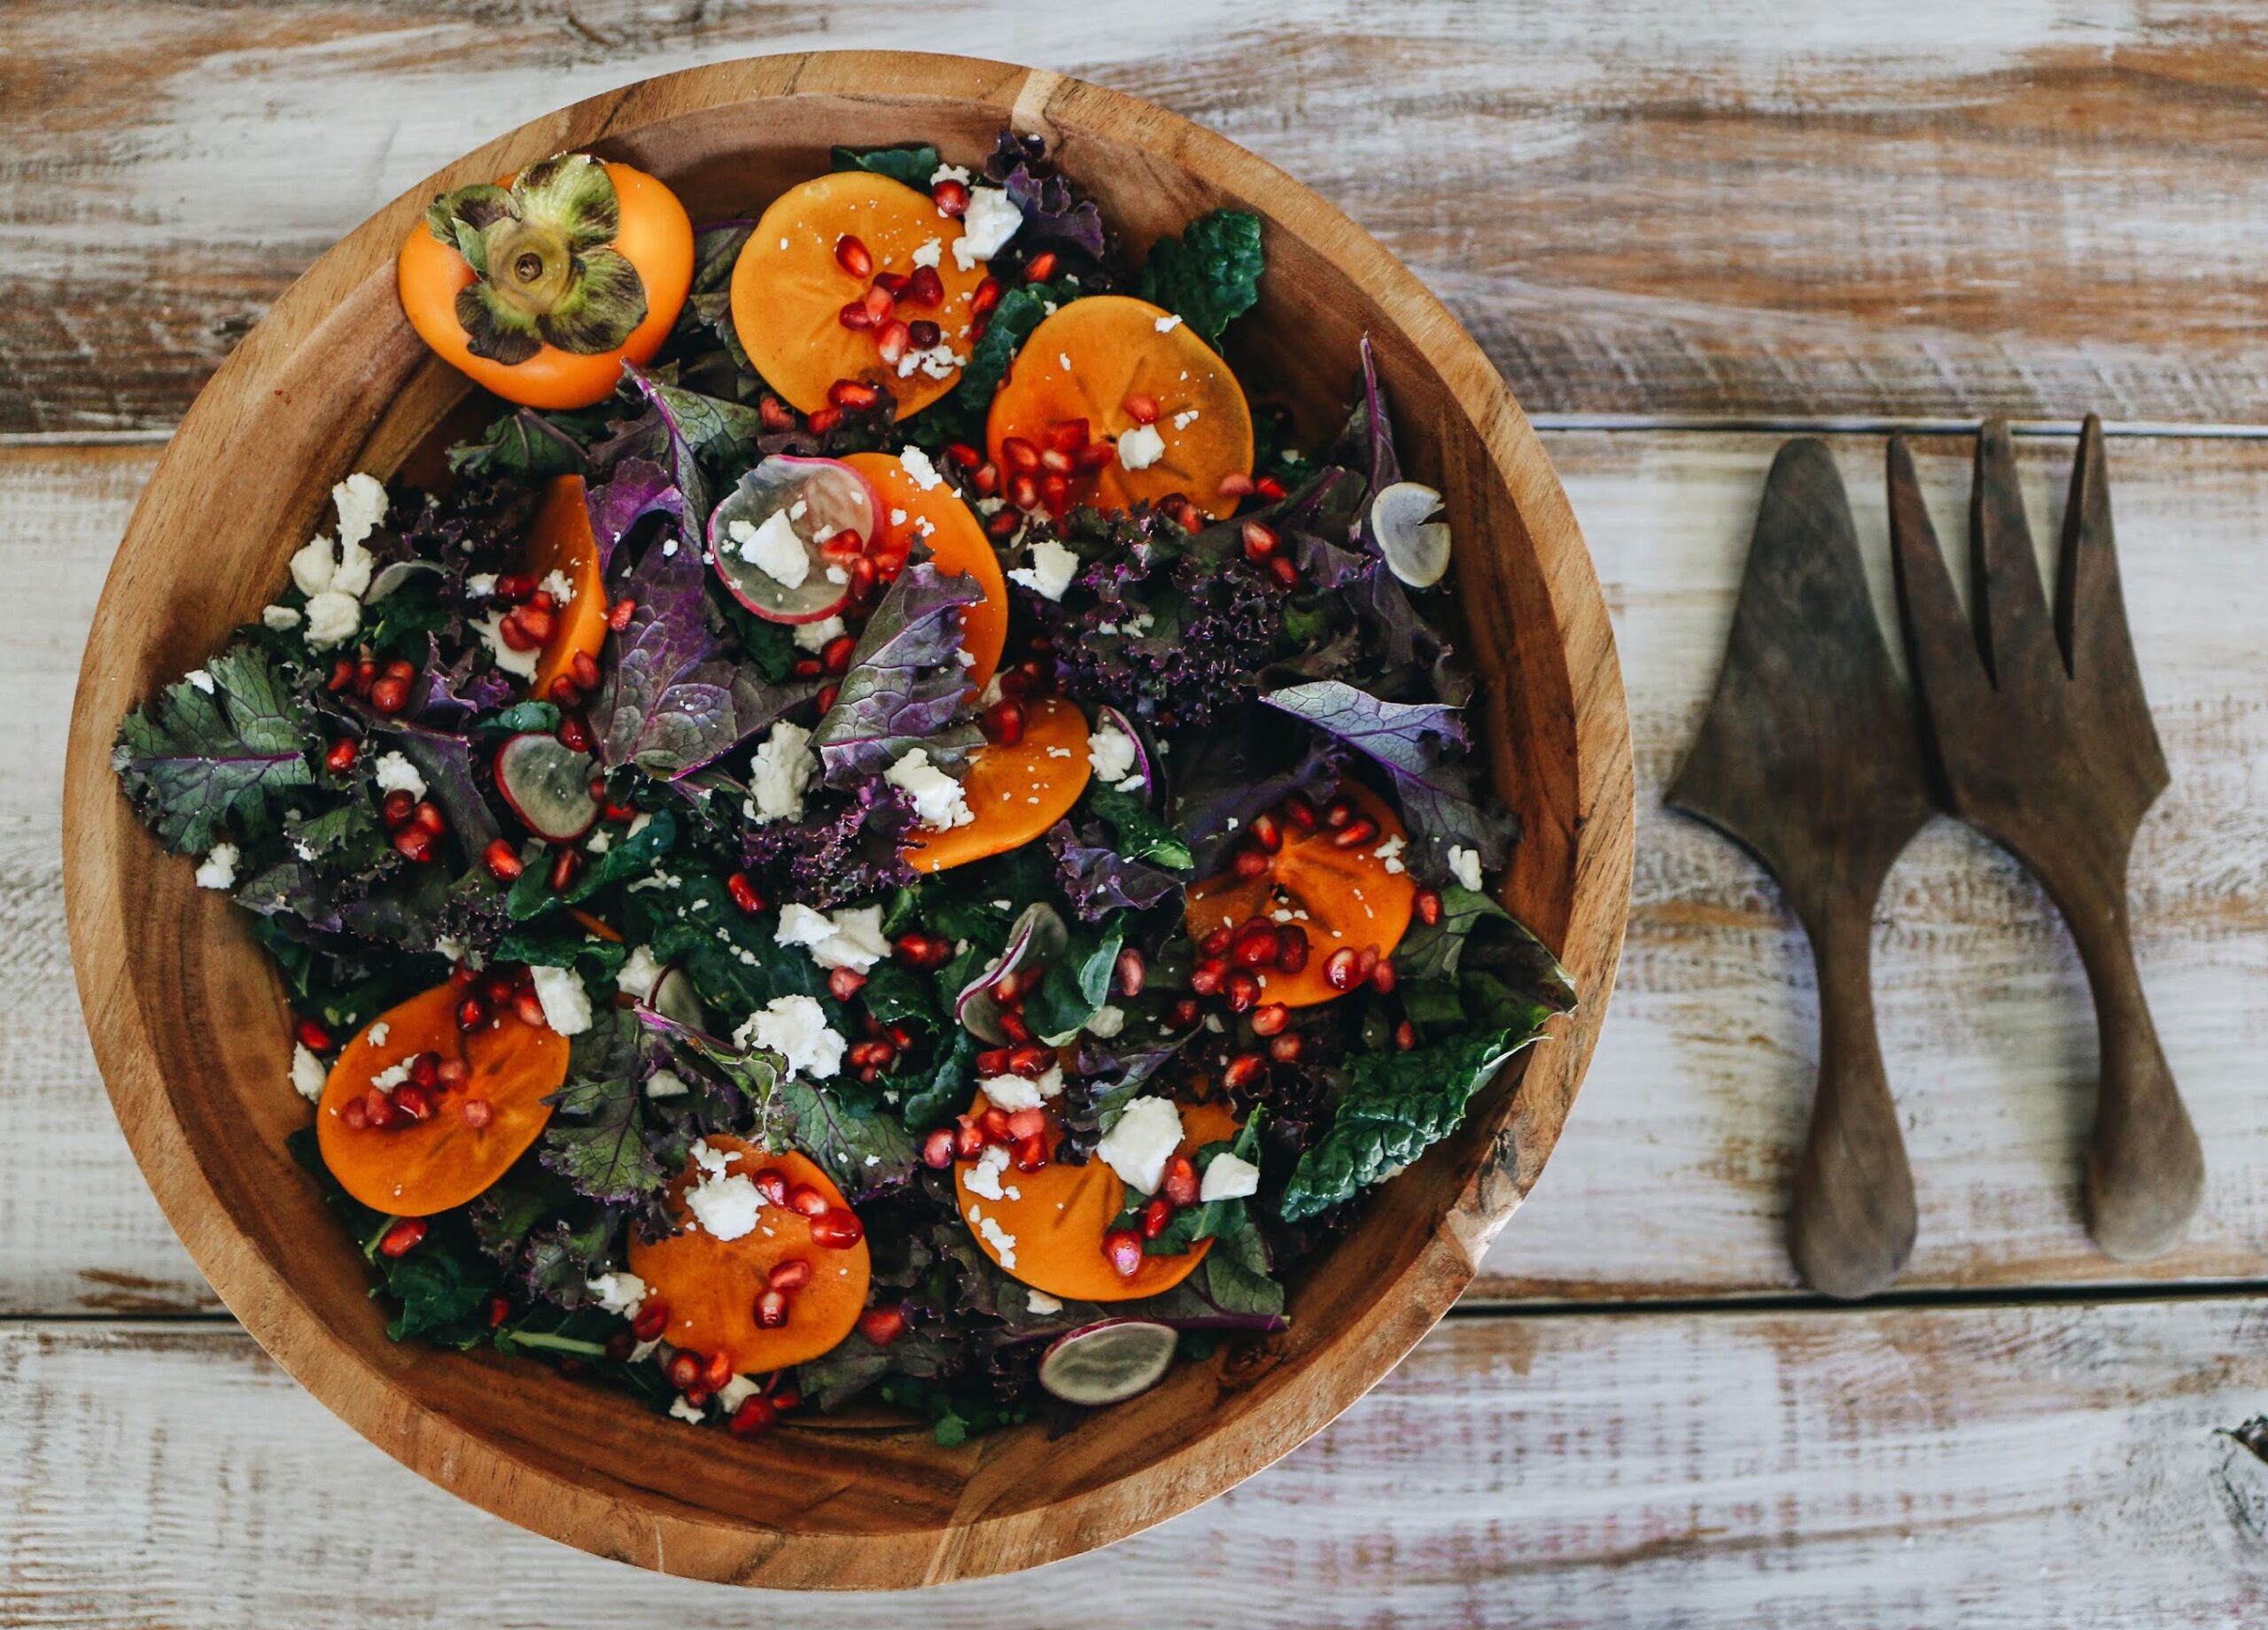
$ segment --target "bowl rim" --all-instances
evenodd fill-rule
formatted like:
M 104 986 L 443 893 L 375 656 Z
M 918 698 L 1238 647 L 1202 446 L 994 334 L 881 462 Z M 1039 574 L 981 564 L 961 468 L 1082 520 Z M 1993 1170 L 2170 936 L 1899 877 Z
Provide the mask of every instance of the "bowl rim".
M 1031 1567 L 1115 1541 L 1208 1500 L 1305 1441 L 1378 1381 L 1429 1331 L 1476 1273 L 1485 1247 L 1533 1185 L 1557 1139 L 1598 1037 L 1619 962 L 1633 869 L 1633 772 L 1627 710 L 1605 605 L 1580 528 L 1539 440 L 1492 363 L 1418 279 L 1339 209 L 1231 140 L 1138 98 L 1052 72 L 959 56 L 867 50 L 761 56 L 683 69 L 590 97 L 489 141 L 394 198 L 317 259 L 222 363 L 183 417 L 135 511 L 106 580 L 74 697 L 65 787 L 64 869 L 70 941 L 84 1015 L 111 1102 L 138 1165 L 194 1261 L 259 1345 L 333 1412 L 413 1470 L 508 1520 L 579 1548 L 664 1572 L 750 1585 L 872 1588 L 909 1586 Z M 1002 123 L 1049 138 L 1108 121 L 1184 171 L 1258 206 L 1374 301 L 1454 393 L 1527 533 L 1569 677 L 1577 806 L 1552 813 L 1573 893 L 1558 951 L 1583 997 L 1495 1113 L 1490 1145 L 1402 1275 L 1410 1294 L 1377 1300 L 1364 1321 L 1338 1331 L 1300 1381 L 1173 1452 L 1052 1503 L 1043 1524 L 1028 1512 L 957 1514 L 945 1527 L 892 1534 L 781 1533 L 656 1494 L 633 1518 L 616 1497 L 512 1455 L 509 1445 L 419 1405 L 406 1417 L 383 1378 L 229 1222 L 224 1203 L 195 1158 L 154 1054 L 148 1014 L 116 992 L 120 957 L 105 938 L 133 913 L 97 833 L 117 808 L 109 752 L 122 693 L 101 641 L 135 558 L 162 541 L 151 534 L 161 494 L 199 479 L 182 450 L 229 429 L 223 398 L 260 392 L 336 304 L 392 260 L 402 236 L 435 192 L 658 123 L 762 98 L 862 95 L 994 108 Z

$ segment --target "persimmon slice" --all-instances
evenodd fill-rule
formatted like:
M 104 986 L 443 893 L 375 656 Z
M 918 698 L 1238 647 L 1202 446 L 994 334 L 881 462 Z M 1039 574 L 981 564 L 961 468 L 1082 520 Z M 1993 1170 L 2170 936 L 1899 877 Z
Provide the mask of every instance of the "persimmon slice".
M 571 673 L 578 653 L 596 663 L 606 638 L 608 606 L 596 542 L 588 516 L 584 480 L 578 475 L 563 475 L 554 479 L 527 534 L 524 555 L 525 573 L 560 601 L 559 584 L 550 579 L 556 571 L 570 594 L 554 607 L 552 633 L 541 648 L 530 695 L 546 698 L 555 679 Z
M 988 426 L 989 455 L 1005 473 L 1011 468 L 1002 448 L 1011 436 L 1045 451 L 1052 427 L 1083 419 L 1090 439 L 1118 443 L 1121 454 L 1091 478 L 1074 477 L 1073 499 L 1111 510 L 1180 493 L 1216 519 L 1232 514 L 1238 502 L 1219 491 L 1224 477 L 1249 473 L 1254 455 L 1253 426 L 1245 394 L 1226 362 L 1181 322 L 1160 307 L 1129 296 L 1096 296 L 1072 301 L 1039 323 L 1021 347 L 990 409 Z M 1129 467 L 1122 438 L 1139 425 L 1130 401 L 1147 415 L 1163 449 L 1145 469 Z
M 695 1160 L 674 1179 L 665 1198 L 681 1231 L 650 1244 L 632 1230 L 628 1265 L 648 1287 L 647 1296 L 668 1309 L 662 1339 L 709 1357 L 727 1353 L 735 1374 L 761 1373 L 816 1357 L 836 1347 L 851 1331 L 867 1299 L 871 1272 L 869 1249 L 863 1236 L 848 1246 L 828 1246 L 812 1238 L 812 1218 L 789 1207 L 765 1203 L 751 1230 L 728 1241 L 693 1226 L 685 1195 L 705 1175 Z M 789 1195 L 806 1184 L 834 1207 L 849 1209 L 840 1191 L 817 1164 L 793 1152 L 774 1153 L 737 1137 L 712 1134 L 705 1142 L 712 1154 L 731 1157 L 724 1176 L 756 1179 L 767 1170 L 779 1173 Z M 809 1277 L 786 1290 L 787 1322 L 768 1329 L 757 1323 L 757 1303 L 783 1264 L 806 1263 Z
M 998 1180 L 1014 1198 L 990 1199 L 973 1193 L 967 1184 L 974 1162 L 956 1163 L 955 1182 L 959 1208 L 981 1249 L 1014 1279 L 1066 1300 L 1115 1301 L 1161 1294 L 1179 1284 L 1201 1262 L 1212 1242 L 1200 1239 L 1188 1253 L 1147 1256 L 1132 1277 L 1121 1277 L 1103 1252 L 1103 1238 L 1127 1203 L 1126 1184 L 1098 1158 L 1078 1166 L 1055 1164 L 1052 1157 L 1062 1136 L 1052 1115 L 1045 1135 L 1051 1163 L 1029 1174 L 1010 1166 Z M 1177 1152 L 1187 1156 L 1208 1143 L 1234 1139 L 1239 1125 L 1224 1104 L 1181 1105 L 1184 1134 Z M 999 1235 L 1013 1242 L 1014 1266 L 1003 1261 L 1006 1248 L 983 1226 L 983 1220 L 997 1220 Z M 988 1105 L 980 1092 L 970 1113 L 980 1114 Z
M 897 455 L 878 452 L 848 454 L 842 461 L 866 477 L 876 493 L 882 509 L 869 551 L 905 557 L 916 541 L 926 545 L 940 571 L 950 578 L 973 573 L 986 598 L 964 610 L 963 645 L 974 659 L 969 679 L 981 687 L 995 672 L 1007 633 L 1008 604 L 1005 580 L 996 554 L 980 523 L 964 502 L 941 482 L 926 489 Z
M 370 1208 L 398 1216 L 425 1216 L 462 1205 L 481 1194 L 525 1152 L 548 1123 L 553 1111 L 543 1100 L 563 1085 L 569 1064 L 569 1042 L 547 1025 L 524 1023 L 509 1005 L 470 1033 L 460 1031 L 455 1013 L 462 993 L 446 983 L 416 996 L 380 1015 L 346 1045 L 331 1069 L 315 1114 L 319 1148 L 328 1168 L 352 1197 Z M 470 1072 L 463 1085 L 434 1093 L 433 1113 L 424 1121 L 400 1119 L 385 1128 L 352 1125 L 344 1113 L 350 1103 L 365 1099 L 377 1078 L 429 1052 L 466 1062 Z M 464 1113 L 475 1102 L 487 1106 L 477 1127 Z
M 933 307 L 899 299 L 883 320 L 934 321 L 954 356 L 966 358 L 971 343 L 970 299 L 986 274 L 982 263 L 963 271 L 952 251 L 963 234 L 959 221 L 942 216 L 928 196 L 888 177 L 859 170 L 816 177 L 781 195 L 763 214 L 735 264 L 730 291 L 734 326 L 757 374 L 793 406 L 807 414 L 827 404 L 830 386 L 842 378 L 883 384 L 892 392 L 898 418 L 906 418 L 946 394 L 960 377 L 958 366 L 942 369 L 942 378 L 917 363 L 903 371 L 881 361 L 875 328 L 846 328 L 840 318 L 844 307 L 866 298 L 877 275 L 912 276 L 932 254 L 944 298 Z M 858 257 L 837 249 L 846 237 L 865 252 L 867 270 L 854 274 L 843 262 Z
M 975 819 L 968 824 L 942 831 L 922 831 L 903 849 L 903 858 L 920 873 L 934 873 L 1011 850 L 1040 836 L 1069 812 L 1090 778 L 1087 718 L 1075 704 L 1058 697 L 1027 699 L 1021 737 L 1014 746 L 991 741 L 975 755 L 964 782 L 964 797 Z
M 1350 783 L 1341 790 L 1358 817 L 1375 824 L 1376 836 L 1350 848 L 1338 847 L 1339 832 L 1325 826 L 1307 833 L 1278 817 L 1284 842 L 1265 872 L 1252 878 L 1240 877 L 1231 871 L 1189 887 L 1184 918 L 1192 939 L 1288 908 L 1310 943 L 1308 960 L 1299 971 L 1259 968 L 1262 1002 L 1298 1006 L 1324 1003 L 1342 993 L 1331 986 L 1324 971 L 1332 954 L 1339 949 L 1375 947 L 1381 957 L 1390 954 L 1407 930 L 1417 889 L 1407 872 L 1389 870 L 1380 845 L 1392 856 L 1407 835 L 1398 817 L 1387 803 L 1367 789 Z

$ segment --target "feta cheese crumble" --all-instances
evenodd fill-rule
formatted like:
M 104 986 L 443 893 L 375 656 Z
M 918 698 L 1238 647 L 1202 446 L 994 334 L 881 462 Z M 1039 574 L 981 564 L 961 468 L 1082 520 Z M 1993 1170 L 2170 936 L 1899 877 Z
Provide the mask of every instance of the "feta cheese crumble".
M 1088 761 L 1095 778 L 1122 790 L 1132 790 L 1143 784 L 1141 776 L 1134 772 L 1139 756 L 1135 742 L 1115 724 L 1107 720 L 1090 734 L 1088 743 Z
M 1467 889 L 1478 892 L 1484 887 L 1480 859 L 1476 850 L 1460 845 L 1451 847 L 1448 856 L 1449 865 L 1457 881 Z
M 691 1424 L 699 1425 L 704 1421 L 707 1413 L 703 1407 L 693 1404 L 684 1393 L 679 1393 L 672 1398 L 667 1411 L 673 1417 Z
M 998 1261 L 1004 1269 L 1012 1271 L 1016 1265 L 1016 1238 L 1006 1233 L 996 1218 L 983 1215 L 973 1206 L 969 1213 L 970 1219 L 975 1225 L 980 1237 L 994 1247 Z
M 1011 580 L 1029 588 L 1049 601 L 1059 601 L 1078 571 L 1078 556 L 1053 537 L 1043 537 L 1031 545 L 1029 566 L 1015 568 L 1006 574 Z
M 535 966 L 529 971 L 548 1025 L 559 1036 L 571 1036 L 588 1030 L 594 1019 L 588 994 L 579 977 L 570 968 Z
M 303 1044 L 295 1042 L 290 1072 L 291 1083 L 299 1095 L 311 1102 L 318 1101 L 322 1097 L 327 1080 L 327 1072 L 317 1056 Z
M 1373 858 L 1379 861 L 1384 871 L 1390 875 L 1402 874 L 1406 870 L 1406 864 L 1401 858 L 1406 849 L 1406 839 L 1399 834 L 1379 842 L 1373 850 Z
M 885 773 L 885 780 L 910 794 L 920 824 L 931 830 L 945 830 L 969 824 L 975 819 L 960 782 L 929 762 L 926 749 L 917 747 L 905 753 Z
M 200 668 L 189 671 L 183 677 L 183 681 L 207 695 L 215 695 L 216 687 L 213 676 L 206 670 Z
M 967 1171 L 965 1181 L 968 1191 L 998 1201 L 1007 1197 L 1000 1179 L 1010 1165 L 1010 1152 L 1005 1145 L 990 1145 L 984 1149 L 975 1167 Z
M 812 564 L 810 554 L 783 510 L 776 510 L 757 528 L 738 519 L 728 524 L 727 536 L 737 546 L 740 556 L 788 589 L 800 588 L 809 577 Z
M 940 237 L 932 237 L 916 246 L 911 252 L 910 259 L 916 267 L 937 268 L 941 263 L 943 256 L 943 244 Z
M 324 649 L 341 645 L 353 637 L 360 628 L 361 603 L 353 594 L 328 589 L 312 595 L 305 609 L 306 640 L 312 649 Z M 528 654 L 528 672 L 533 674 L 534 653 Z
M 797 902 L 783 905 L 775 935 L 781 944 L 807 947 L 814 964 L 824 969 L 847 968 L 861 974 L 891 955 L 892 948 L 881 928 L 883 907 L 879 904 L 835 912 L 832 916 Z
M 1135 470 L 1145 470 L 1157 463 L 1164 455 L 1165 448 L 1162 436 L 1153 424 L 1138 424 L 1122 432 L 1117 439 L 1117 455 L 1123 467 Z
M 423 800 L 428 791 L 427 784 L 414 765 L 399 751 L 389 751 L 377 759 L 373 767 L 376 785 L 382 793 L 398 790 L 407 791 L 414 800 Z
M 1089 1034 L 1104 1040 L 1115 1038 L 1122 1032 L 1126 1020 L 1125 1011 L 1115 1005 L 1107 1005 L 1100 1007 L 1088 1021 L 1085 1027 Z
M 1130 1102 L 1115 1125 L 1098 1143 L 1095 1153 L 1128 1184 L 1145 1194 L 1155 1191 L 1166 1164 L 1182 1141 L 1183 1130 L 1177 1107 L 1168 1098 L 1144 1096 Z
M 236 869 L 240 855 L 237 846 L 225 842 L 215 843 L 195 870 L 194 879 L 198 887 L 223 890 L 232 888 L 237 879 Z
M 904 447 L 898 456 L 900 465 L 920 489 L 925 491 L 933 490 L 941 485 L 942 479 L 928 454 L 920 447 L 910 445 Z
M 1050 1315 L 1061 1311 L 1063 1305 L 1060 1300 L 1044 1292 L 1036 1289 L 1029 1291 L 1027 1298 L 1028 1310 L 1033 1314 Z
M 1208 1167 L 1200 1184 L 1200 1200 L 1205 1202 L 1245 1198 L 1256 1193 L 1259 1184 L 1259 1171 L 1256 1166 L 1231 1153 L 1224 1152 L 1216 1156 Z
M 1006 1073 L 981 1079 L 979 1088 L 992 1105 L 1009 1114 L 1040 1107 L 1044 1102 L 1060 1096 L 1064 1087 L 1060 1069 L 1053 1065 L 1037 1080 Z
M 262 608 L 261 621 L 266 627 L 279 632 L 284 632 L 299 626 L 302 620 L 301 613 L 297 609 L 278 604 L 272 604 Z
M 691 1091 L 687 1083 L 673 1071 L 665 1068 L 657 1070 L 648 1080 L 645 1089 L 647 1098 L 659 1099 L 685 1096 Z
M 792 641 L 798 649 L 818 655 L 834 640 L 848 632 L 843 618 L 837 614 L 818 622 L 794 625 L 792 632 Z
M 963 271 L 973 270 L 979 261 L 987 261 L 1006 244 L 1021 224 L 1021 213 L 1003 189 L 976 187 L 970 190 L 967 206 L 962 218 L 962 234 L 952 245 L 957 266 Z
M 655 958 L 649 946 L 641 944 L 633 949 L 625 959 L 617 975 L 617 990 L 642 1001 L 649 997 L 664 966 Z
M 784 718 L 775 723 L 754 756 L 750 769 L 751 820 L 757 825 L 801 818 L 804 795 L 819 768 L 817 757 L 809 750 L 812 731 Z
M 815 1081 L 829 1079 L 838 1074 L 846 1046 L 844 1038 L 827 1026 L 824 1007 L 812 997 L 796 994 L 776 997 L 736 1031 L 734 1039 L 738 1047 L 757 1046 L 781 1053 L 790 1074 Z
M 1157 319 L 1153 322 L 1154 330 L 1160 333 L 1168 333 L 1182 324 L 1183 319 L 1178 314 L 1169 314 Z
M 586 1279 L 586 1290 L 597 1298 L 602 1310 L 626 1317 L 635 1318 L 647 1293 L 647 1287 L 640 1277 L 625 1270 L 592 1277 Z
M 563 608 L 571 603 L 577 595 L 575 586 L 562 569 L 554 568 L 541 581 L 540 587 L 551 595 L 556 606 Z

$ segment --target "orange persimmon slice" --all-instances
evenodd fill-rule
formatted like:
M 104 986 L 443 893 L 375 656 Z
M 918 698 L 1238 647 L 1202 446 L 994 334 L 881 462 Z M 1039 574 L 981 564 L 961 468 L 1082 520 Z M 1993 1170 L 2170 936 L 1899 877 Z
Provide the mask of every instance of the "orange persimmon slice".
M 532 697 L 547 697 L 555 679 L 571 674 L 574 657 L 580 653 L 596 663 L 608 632 L 608 606 L 595 539 L 589 521 L 584 480 L 578 475 L 563 475 L 554 479 L 529 531 L 524 551 L 525 573 L 542 587 L 553 571 L 560 573 L 571 594 L 565 603 L 555 605 L 552 633 L 542 646 L 530 692 Z
M 958 1206 L 980 1248 L 1010 1276 L 1035 1289 L 1068 1300 L 1115 1301 L 1161 1294 L 1177 1285 L 1201 1262 L 1212 1242 L 1202 1239 L 1185 1254 L 1146 1256 L 1132 1277 L 1121 1277 L 1104 1253 L 1103 1240 L 1126 1204 L 1126 1184 L 1108 1166 L 1093 1157 L 1081 1166 L 1058 1165 L 1052 1159 L 1062 1136 L 1052 1114 L 1045 1135 L 1051 1163 L 1029 1174 L 1010 1166 L 998 1180 L 1015 1198 L 989 1199 L 972 1192 L 967 1182 L 974 1162 L 955 1164 Z M 1181 1105 L 1184 1137 L 1177 1153 L 1189 1156 L 1208 1143 L 1234 1139 L 1239 1124 L 1223 1104 Z M 986 1219 L 998 1221 L 999 1234 L 1013 1242 L 1014 1266 L 1002 1260 L 1007 1249 L 982 1225 Z M 970 1113 L 981 1114 L 988 1104 L 980 1091 Z
M 629 1269 L 646 1283 L 648 1298 L 668 1310 L 662 1339 L 709 1357 L 726 1352 L 736 1375 L 764 1372 L 817 1357 L 838 1345 L 852 1329 L 867 1300 L 871 1270 L 869 1251 L 863 1235 L 848 1246 L 827 1246 L 812 1238 L 812 1218 L 789 1207 L 765 1203 L 751 1230 L 728 1241 L 695 1226 L 684 1195 L 705 1176 L 695 1160 L 672 1182 L 666 1200 L 682 1231 L 649 1244 L 633 1228 L 629 1250 Z M 806 1184 L 835 1208 L 849 1209 L 841 1191 L 817 1164 L 793 1152 L 774 1153 L 737 1137 L 712 1134 L 705 1141 L 711 1153 L 733 1157 L 723 1176 L 748 1178 L 763 1189 L 767 1173 L 777 1173 L 789 1196 Z M 768 1329 L 757 1323 L 757 1303 L 777 1275 L 802 1277 L 802 1283 L 781 1287 L 788 1304 L 786 1322 Z
M 904 559 L 916 541 L 926 545 L 941 573 L 951 578 L 972 573 L 986 597 L 964 611 L 963 644 L 975 661 L 968 673 L 972 685 L 982 687 L 993 675 L 1006 641 L 1009 613 L 1006 583 L 996 554 L 980 523 L 966 504 L 941 482 L 926 489 L 897 456 L 881 451 L 849 454 L 841 461 L 866 478 L 882 508 L 875 538 L 869 540 L 870 553 L 880 551 Z
M 460 1031 L 455 1013 L 462 992 L 447 983 L 416 996 L 379 1016 L 346 1045 L 330 1071 L 315 1114 L 319 1147 L 327 1168 L 352 1197 L 370 1208 L 398 1216 L 425 1216 L 462 1205 L 481 1194 L 527 1150 L 552 1116 L 545 1098 L 563 1085 L 569 1064 L 569 1042 L 546 1025 L 526 1023 L 509 1006 L 470 1033 Z M 470 1072 L 463 1085 L 434 1093 L 433 1113 L 423 1121 L 401 1119 L 384 1128 L 353 1125 L 343 1112 L 393 1067 L 429 1052 L 465 1061 Z M 486 1107 L 470 1125 L 464 1109 L 475 1102 Z
M 848 170 L 815 178 L 781 194 L 763 214 L 734 265 L 730 304 L 735 330 L 756 370 L 774 391 L 802 412 L 826 406 L 830 385 L 846 378 L 886 385 L 896 400 L 897 418 L 909 417 L 951 391 L 960 376 L 958 366 L 943 369 L 941 378 L 920 365 L 887 366 L 877 349 L 877 330 L 846 328 L 840 319 L 844 306 L 864 299 L 879 274 L 913 275 L 932 258 L 944 298 L 933 307 L 902 299 L 890 310 L 896 320 L 935 322 L 952 355 L 965 358 L 972 342 L 970 299 L 986 274 L 982 263 L 963 271 L 953 252 L 963 233 L 959 221 L 941 215 L 928 196 L 886 176 Z M 838 246 L 853 238 L 866 260 Z M 845 260 L 866 265 L 863 274 L 848 269 Z
M 1058 697 L 1026 699 L 1021 738 L 1013 746 L 990 741 L 974 757 L 963 785 L 964 797 L 974 818 L 968 824 L 941 831 L 921 830 L 902 850 L 904 859 L 919 872 L 934 873 L 1011 850 L 1040 836 L 1071 811 L 1090 777 L 1088 720 L 1076 705 Z
M 1380 845 L 1392 856 L 1407 835 L 1394 809 L 1367 789 L 1350 783 L 1341 789 L 1359 817 L 1373 823 L 1377 834 L 1348 849 L 1338 846 L 1340 833 L 1325 826 L 1307 833 L 1278 816 L 1284 842 L 1265 872 L 1247 879 L 1228 872 L 1188 888 L 1185 920 L 1192 939 L 1288 908 L 1310 943 L 1308 961 L 1297 973 L 1260 968 L 1261 1002 L 1299 1006 L 1325 1002 L 1342 993 L 1332 988 L 1324 971 L 1331 954 L 1341 949 L 1375 947 L 1380 957 L 1390 955 L 1408 928 L 1417 889 L 1407 872 L 1389 870 Z
M 624 362 L 643 365 L 656 353 L 673 327 L 691 285 L 695 238 L 687 213 L 672 191 L 658 180 L 626 165 L 609 161 L 603 167 L 615 186 L 619 224 L 610 247 L 635 267 L 645 291 L 648 310 L 618 348 L 590 353 L 571 352 L 546 344 L 532 356 L 513 365 L 473 354 L 455 306 L 460 292 L 476 281 L 476 274 L 459 249 L 437 239 L 422 219 L 410 230 L 397 257 L 398 296 L 414 328 L 435 353 L 481 385 L 509 400 L 537 408 L 559 409 L 588 407 L 610 397 L 621 381 Z M 509 190 L 517 177 L 506 176 L 497 184 Z
M 1012 436 L 1044 452 L 1052 426 L 1084 420 L 1089 439 L 1118 443 L 1121 454 L 1091 477 L 1074 477 L 1073 500 L 1113 510 L 1178 492 L 1216 519 L 1232 514 L 1239 501 L 1220 493 L 1224 477 L 1249 473 L 1254 455 L 1253 423 L 1243 391 L 1225 361 L 1187 326 L 1161 307 L 1129 296 L 1095 296 L 1069 302 L 1037 327 L 1018 353 L 990 411 L 988 452 L 1005 477 L 1012 468 L 1002 449 Z M 1148 415 L 1163 450 L 1143 469 L 1129 468 L 1121 438 L 1138 427 L 1130 400 Z

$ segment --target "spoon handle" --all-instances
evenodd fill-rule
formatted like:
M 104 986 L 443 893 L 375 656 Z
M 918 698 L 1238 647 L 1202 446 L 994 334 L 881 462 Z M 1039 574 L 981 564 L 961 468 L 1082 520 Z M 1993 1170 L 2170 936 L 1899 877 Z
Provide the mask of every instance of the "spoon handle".
M 1806 1138 L 1797 1171 L 1790 1221 L 1790 1254 L 1802 1277 L 1815 1289 L 1837 1299 L 1859 1300 L 1891 1283 L 1910 1256 L 1917 1228 L 1914 1184 L 1879 1049 L 1871 992 L 1870 903 L 1837 902 L 1810 930 L 1819 987 L 1821 1041 L 1818 1083 Z

